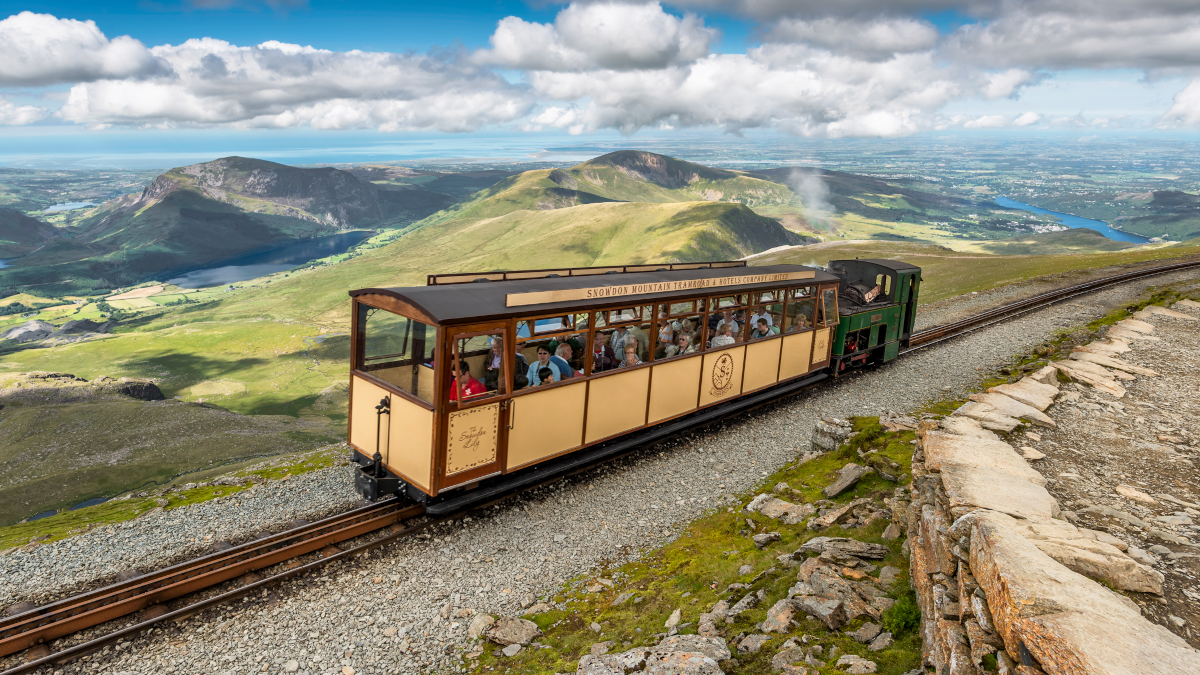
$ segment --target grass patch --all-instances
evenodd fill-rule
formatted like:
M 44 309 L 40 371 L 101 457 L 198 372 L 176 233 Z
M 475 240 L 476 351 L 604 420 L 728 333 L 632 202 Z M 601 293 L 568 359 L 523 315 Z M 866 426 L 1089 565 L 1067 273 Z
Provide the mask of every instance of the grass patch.
M 910 615 L 903 612 L 893 646 L 876 654 L 843 633 L 829 632 L 822 623 L 798 617 L 802 625 L 786 635 L 775 635 L 757 654 L 738 654 L 732 639 L 740 634 L 751 634 L 774 602 L 785 596 L 796 580 L 796 568 L 781 567 L 775 557 L 794 551 L 814 536 L 844 536 L 887 546 L 891 552 L 879 565 L 895 566 L 904 572 L 889 593 L 901 602 L 907 591 L 908 559 L 900 552 L 902 540 L 888 541 L 881 536 L 888 521 L 876 521 L 865 528 L 845 529 L 837 526 L 817 533 L 800 526 L 787 526 L 759 514 L 747 514 L 741 509 L 752 496 L 784 481 L 802 494 L 780 495 L 791 502 L 819 501 L 821 487 L 831 482 L 839 469 L 849 462 L 863 463 L 859 450 L 897 464 L 896 473 L 910 472 L 913 432 L 887 433 L 874 418 L 854 418 L 856 436 L 838 449 L 806 463 L 789 465 L 767 478 L 751 493 L 724 498 L 719 507 L 687 526 L 676 540 L 634 561 L 600 573 L 579 577 L 560 589 L 553 599 L 565 606 L 530 618 L 545 632 L 541 649 L 527 648 L 513 658 L 502 657 L 497 646 L 488 644 L 479 659 L 471 664 L 471 672 L 504 671 L 545 674 L 575 671 L 579 657 L 588 654 L 592 643 L 614 640 L 613 652 L 657 643 L 671 612 L 682 609 L 682 633 L 695 633 L 699 615 L 723 598 L 736 603 L 748 590 L 724 592 L 729 584 L 754 582 L 748 591 L 767 590 L 767 600 L 722 629 L 739 664 L 725 663 L 726 672 L 771 674 L 770 659 L 789 636 L 814 635 L 827 652 L 836 645 L 842 653 L 857 654 L 878 663 L 880 673 L 899 674 L 920 666 L 920 635 L 909 625 Z M 853 489 L 830 501 L 820 501 L 821 506 L 843 504 L 863 496 L 890 497 L 896 485 L 871 473 Z M 780 532 L 782 540 L 758 550 L 749 535 L 770 531 Z M 602 577 L 613 580 L 613 586 L 594 593 L 586 590 Z M 612 604 L 620 593 L 634 593 L 634 597 L 618 607 Z M 740 576 L 739 567 L 749 564 L 754 571 Z M 844 631 L 854 630 L 866 621 L 860 618 Z M 589 627 L 594 623 L 602 627 L 599 635 Z
M 345 449 L 335 446 L 295 454 L 232 473 L 232 475 L 251 479 L 251 483 L 244 485 L 199 486 L 186 489 L 177 488 L 168 492 L 163 487 L 150 493 L 142 492 L 134 493 L 143 496 L 100 504 L 62 513 L 35 521 L 16 524 L 0 528 L 0 551 L 27 544 L 34 540 L 47 543 L 85 532 L 103 525 L 132 520 L 158 507 L 157 499 L 168 499 L 167 510 L 224 497 L 248 489 L 255 484 L 331 467 L 344 459 Z

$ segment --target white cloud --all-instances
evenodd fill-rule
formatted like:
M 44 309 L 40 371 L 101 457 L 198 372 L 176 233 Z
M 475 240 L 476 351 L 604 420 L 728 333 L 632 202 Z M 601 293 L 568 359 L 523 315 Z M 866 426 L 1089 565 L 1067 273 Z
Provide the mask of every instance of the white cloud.
M 32 106 L 19 106 L 8 101 L 0 96 L 0 125 L 8 125 L 15 126 L 26 125 L 43 119 L 48 113 L 47 108 Z
M 536 72 L 530 75 L 531 86 L 543 98 L 572 103 L 555 110 L 556 119 L 544 119 L 543 124 L 565 128 L 581 125 L 584 131 L 613 127 L 625 133 L 665 124 L 677 127 L 719 125 L 730 131 L 759 127 L 773 127 L 796 135 L 826 137 L 862 136 L 885 137 L 910 134 L 933 125 L 934 112 L 952 98 L 969 93 L 970 84 L 941 68 L 930 53 L 902 55 L 883 62 L 872 62 L 840 56 L 807 46 L 774 44 L 755 49 L 744 55 L 730 54 L 711 55 L 688 66 L 677 66 L 651 71 L 626 72 L 607 70 L 572 73 Z
M 621 70 L 659 68 L 692 61 L 708 54 L 710 44 L 717 36 L 717 31 L 704 26 L 702 19 L 690 14 L 680 18 L 664 11 L 659 3 L 631 4 L 620 1 L 584 4 L 573 3 L 559 13 L 553 24 L 527 22 L 513 15 L 501 20 L 490 40 L 493 49 L 478 51 L 473 58 L 478 62 L 528 70 L 569 71 L 592 68 Z
M 926 21 L 908 18 L 879 18 L 869 19 L 825 17 L 817 19 L 803 19 L 785 18 L 772 25 L 766 32 L 764 39 L 769 42 L 803 42 L 845 54 L 852 54 L 873 60 L 885 59 L 895 54 L 930 50 L 937 45 L 939 37 L 936 27 Z
M 75 85 L 58 114 L 64 120 L 91 125 L 111 125 L 286 127 L 308 125 L 318 129 L 373 128 L 388 131 L 406 129 L 434 129 L 442 131 L 468 131 L 492 124 L 507 122 L 526 114 L 531 102 L 525 92 L 494 73 L 450 60 L 426 56 L 354 51 L 336 52 L 270 41 L 254 47 L 240 47 L 217 39 L 193 39 L 177 46 L 166 45 L 152 48 L 153 57 L 170 66 L 174 76 L 138 79 L 111 79 Z
M 1159 127 L 1170 128 L 1182 127 L 1193 128 L 1200 128 L 1200 78 L 1195 78 L 1186 87 L 1175 96 L 1172 105 L 1159 121 Z
M 1012 122 L 1013 126 L 1022 127 L 1031 125 L 1041 121 L 1041 115 L 1031 111 L 1023 113 L 1017 117 Z
M 963 123 L 963 128 L 973 128 L 977 129 L 988 128 L 1000 128 L 1008 125 L 1008 119 L 1002 115 L 986 115 Z
M 163 67 L 139 41 L 127 36 L 108 39 L 92 21 L 78 21 L 25 11 L 0 21 L 0 85 L 15 86 L 33 86 L 90 81 L 105 78 L 133 78 L 162 73 Z
M 948 51 L 958 62 L 978 64 L 990 68 L 1010 66 L 1055 69 L 1085 68 L 1094 69 L 1116 68 L 1169 69 L 1200 66 L 1200 6 L 1193 2 L 1119 2 L 1112 0 L 1049 0 L 1051 1 L 998 3 L 986 20 L 962 26 L 948 41 Z

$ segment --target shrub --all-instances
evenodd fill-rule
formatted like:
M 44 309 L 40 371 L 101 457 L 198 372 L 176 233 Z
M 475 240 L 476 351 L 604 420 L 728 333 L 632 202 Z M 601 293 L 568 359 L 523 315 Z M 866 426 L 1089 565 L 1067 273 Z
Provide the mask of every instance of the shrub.
M 898 637 L 918 630 L 921 616 L 920 610 L 915 598 L 915 594 L 910 588 L 906 588 L 894 605 L 882 614 L 883 628 Z

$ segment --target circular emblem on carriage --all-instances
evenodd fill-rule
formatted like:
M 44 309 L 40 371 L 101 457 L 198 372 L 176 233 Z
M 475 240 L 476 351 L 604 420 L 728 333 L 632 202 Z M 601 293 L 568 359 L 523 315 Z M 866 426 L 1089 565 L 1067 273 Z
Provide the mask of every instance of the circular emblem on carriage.
M 712 389 L 712 395 L 722 395 L 731 387 L 734 371 L 734 363 L 732 357 L 728 354 L 723 354 L 718 358 L 714 364 L 711 377 Z

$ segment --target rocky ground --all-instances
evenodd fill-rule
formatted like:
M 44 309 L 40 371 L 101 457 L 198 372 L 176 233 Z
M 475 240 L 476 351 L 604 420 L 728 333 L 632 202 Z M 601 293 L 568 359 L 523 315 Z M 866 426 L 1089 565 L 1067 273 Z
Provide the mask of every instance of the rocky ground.
M 906 410 L 977 386 L 981 370 L 996 369 L 1066 326 L 1087 322 L 1135 299 L 1150 284 L 1193 278 L 1191 273 L 1182 273 L 1091 295 L 909 355 L 888 366 L 846 377 L 718 426 L 513 499 L 452 525 L 444 525 L 347 563 L 340 563 L 235 605 L 216 608 L 61 668 L 61 672 L 212 673 L 256 672 L 361 673 L 456 671 L 462 667 L 459 655 L 473 646 L 459 609 L 476 609 L 498 615 L 512 614 L 591 570 L 636 556 L 673 538 L 680 526 L 711 510 L 722 497 L 742 493 L 808 448 L 814 422 L 821 416 L 877 415 L 886 410 Z M 182 512 L 174 522 L 135 521 L 123 533 L 151 551 L 138 553 L 144 565 L 171 558 L 170 530 L 186 525 L 189 516 Z M 328 482 L 307 491 L 276 489 L 280 517 L 292 517 L 315 499 L 346 499 L 349 483 L 339 483 L 332 469 Z M 96 537 L 52 544 L 47 554 L 81 561 L 121 557 L 127 544 Z M 267 521 L 242 511 L 255 505 L 238 501 L 212 505 L 212 522 L 246 523 L 245 528 L 262 527 Z M 72 571 L 88 566 L 79 562 L 43 572 L 45 587 L 72 582 Z M 958 309 L 931 308 L 922 320 L 938 323 L 951 318 Z M 0 559 L 0 566 L 12 566 L 11 556 Z
M 1105 531 L 1127 544 L 1132 557 L 1165 575 L 1164 595 L 1133 594 L 1146 616 L 1200 648 L 1200 398 L 1200 321 L 1144 311 L 1137 316 L 1154 328 L 1147 338 L 1133 339 L 1119 360 L 1157 372 L 1157 376 L 1142 376 L 1118 382 L 1127 392 L 1120 399 L 1085 384 L 1062 384 L 1063 391 L 1071 392 L 1057 407 L 1055 428 L 1025 434 L 1025 444 L 1046 457 L 1033 464 L 1046 477 L 1048 490 L 1068 511 L 1067 518 L 1091 529 Z M 1172 308 L 1200 319 L 1200 304 L 1178 303 Z

